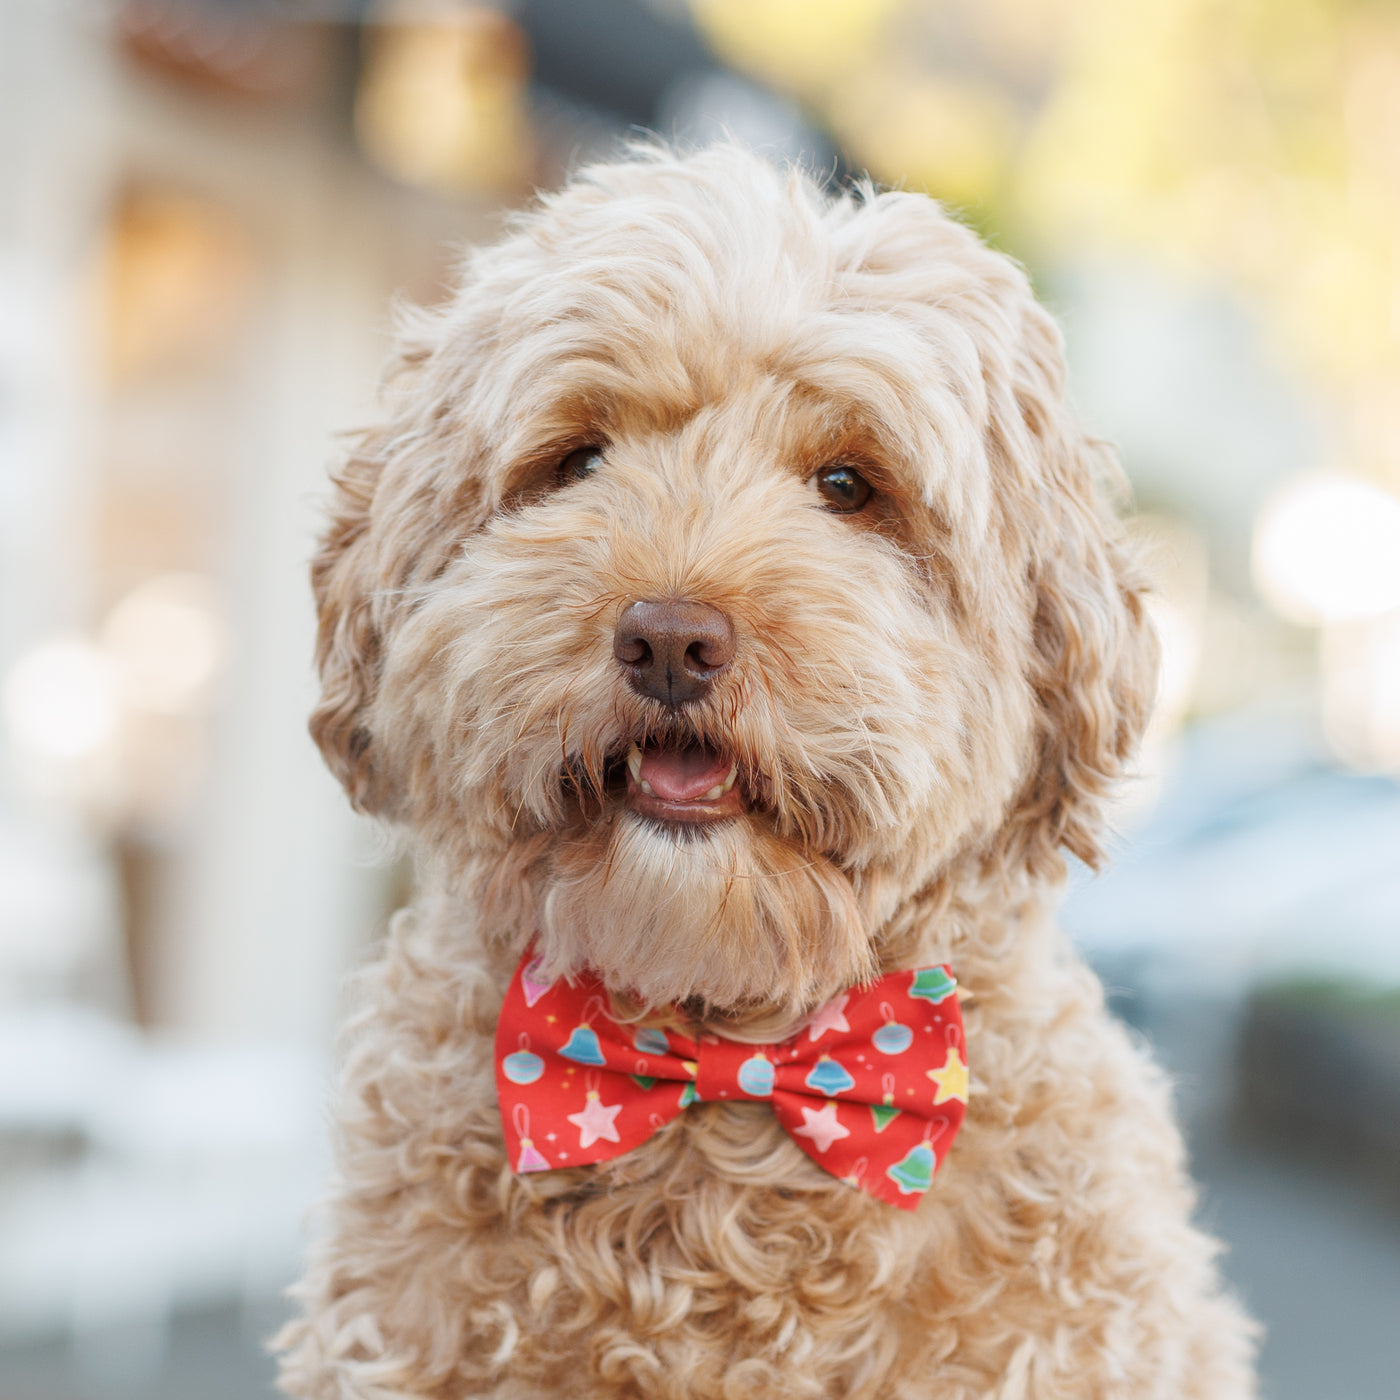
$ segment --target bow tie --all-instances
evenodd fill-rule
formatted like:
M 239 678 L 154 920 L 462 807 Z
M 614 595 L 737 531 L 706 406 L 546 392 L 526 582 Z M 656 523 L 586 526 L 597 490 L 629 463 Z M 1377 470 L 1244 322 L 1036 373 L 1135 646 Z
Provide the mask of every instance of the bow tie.
M 495 1038 L 499 1104 L 510 1159 L 520 1173 L 591 1164 L 621 1155 L 639 1145 L 694 1102 L 766 1101 L 790 1138 L 826 1172 L 894 1206 L 913 1210 L 927 1191 L 963 1120 L 968 1094 L 965 1042 L 955 982 L 946 965 L 898 971 L 838 996 L 811 1015 L 793 1036 L 777 1044 L 757 1045 L 621 1023 L 608 1014 L 608 992 L 592 973 L 546 983 L 540 976 L 541 960 L 528 949 L 507 990 Z

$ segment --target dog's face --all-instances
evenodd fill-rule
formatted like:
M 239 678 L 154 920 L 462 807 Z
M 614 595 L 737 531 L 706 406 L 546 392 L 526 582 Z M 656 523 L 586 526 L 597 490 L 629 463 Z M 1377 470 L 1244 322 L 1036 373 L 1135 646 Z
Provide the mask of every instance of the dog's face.
M 406 327 L 390 422 L 367 438 L 341 480 L 337 519 L 315 567 L 325 693 L 312 730 L 359 805 L 397 819 L 450 859 L 484 855 L 524 885 L 545 954 L 559 971 L 586 964 L 651 1002 L 699 998 L 721 1008 L 801 1005 L 873 970 L 885 922 L 959 856 L 1044 873 L 1061 843 L 1092 859 L 1097 804 L 1139 733 L 1150 688 L 1153 649 L 1108 516 L 1097 506 L 1093 454 L 1062 408 L 1058 338 L 1017 269 L 917 195 L 835 200 L 732 149 L 682 160 L 660 155 L 590 171 L 471 262 L 453 304 Z

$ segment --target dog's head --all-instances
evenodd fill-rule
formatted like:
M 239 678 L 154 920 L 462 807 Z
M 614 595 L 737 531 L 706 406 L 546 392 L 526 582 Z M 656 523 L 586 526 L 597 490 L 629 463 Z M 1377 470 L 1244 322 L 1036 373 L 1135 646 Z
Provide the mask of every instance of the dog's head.
M 1060 846 L 1094 860 L 1099 804 L 1140 733 L 1151 690 L 1155 651 L 1101 486 L 1114 467 L 1065 412 L 1059 337 L 1019 270 L 919 195 L 867 193 L 831 199 L 810 182 L 727 146 L 684 159 L 656 151 L 586 171 L 468 262 L 453 302 L 405 322 L 387 424 L 367 435 L 339 480 L 335 519 L 314 566 L 324 692 L 312 732 L 358 806 L 400 822 L 448 860 L 487 856 L 522 888 L 548 960 L 560 971 L 586 963 L 652 1002 L 698 997 L 718 1007 L 802 1004 L 870 971 L 886 921 L 956 859 L 1044 876 L 1058 870 Z

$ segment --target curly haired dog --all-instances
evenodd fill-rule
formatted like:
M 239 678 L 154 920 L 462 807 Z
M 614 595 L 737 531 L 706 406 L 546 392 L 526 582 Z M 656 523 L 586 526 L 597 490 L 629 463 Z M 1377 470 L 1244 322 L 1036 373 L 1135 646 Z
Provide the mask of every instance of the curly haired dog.
M 498 1397 L 927 1397 L 931 1400 L 1237 1400 L 1252 1394 L 1252 1328 L 1216 1277 L 1215 1244 L 1189 1223 L 1193 1199 L 1163 1077 L 1105 1012 L 1099 986 L 1051 922 L 1068 851 L 1094 864 L 1102 803 L 1136 745 L 1153 693 L 1156 653 L 1135 568 L 1104 498 L 1116 464 L 1066 412 L 1060 337 L 1019 269 L 919 195 L 863 190 L 834 197 L 731 146 L 683 157 L 652 148 L 584 171 L 469 259 L 452 301 L 404 322 L 385 424 L 367 433 L 338 480 L 333 522 L 314 565 L 323 694 L 312 732 L 355 804 L 408 833 L 425 887 L 367 976 L 338 1110 L 340 1180 L 283 1346 L 283 1388 L 307 1400 Z M 635 1149 L 600 1164 L 517 1176 L 507 1156 L 494 1079 L 493 1030 L 512 971 L 531 941 L 550 974 L 601 978 L 623 1015 L 688 1016 L 734 1040 L 772 1043 L 845 987 L 921 963 L 949 963 L 959 981 L 973 1087 L 962 1132 L 917 1211 L 897 1210 L 823 1172 L 758 1102 L 699 1102 Z

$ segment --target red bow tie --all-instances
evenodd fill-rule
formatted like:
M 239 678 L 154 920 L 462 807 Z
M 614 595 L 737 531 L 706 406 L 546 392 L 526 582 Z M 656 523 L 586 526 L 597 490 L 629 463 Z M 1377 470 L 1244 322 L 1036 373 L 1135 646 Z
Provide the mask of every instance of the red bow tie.
M 898 971 L 836 997 L 812 1015 L 794 1035 L 778 1044 L 756 1045 L 621 1024 L 609 1015 L 607 990 L 591 973 L 547 983 L 539 979 L 540 960 L 528 950 L 506 993 L 496 1037 L 498 1095 L 508 1151 L 519 1173 L 596 1163 L 629 1152 L 693 1102 L 766 1100 L 788 1135 L 824 1170 L 890 1204 L 915 1209 L 951 1146 L 966 1111 L 968 1076 L 956 983 L 945 965 Z

